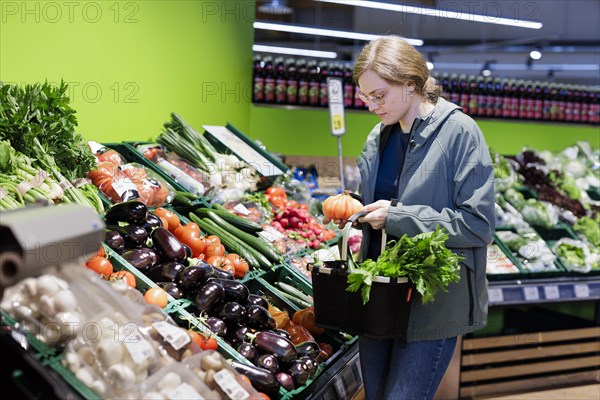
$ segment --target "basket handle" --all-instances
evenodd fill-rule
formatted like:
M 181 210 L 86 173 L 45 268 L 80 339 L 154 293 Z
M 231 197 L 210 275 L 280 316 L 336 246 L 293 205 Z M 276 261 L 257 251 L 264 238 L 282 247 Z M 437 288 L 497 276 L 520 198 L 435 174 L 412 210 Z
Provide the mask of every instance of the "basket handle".
M 358 221 L 359 218 L 365 216 L 370 212 L 367 211 L 361 211 L 351 216 L 348 221 L 343 230 L 341 256 L 341 260 L 348 261 L 349 254 L 348 253 L 348 246 L 349 232 L 354 222 Z M 382 231 L 381 254 L 385 249 L 387 238 L 387 233 L 384 228 Z M 351 268 L 351 263 L 348 263 L 348 267 Z

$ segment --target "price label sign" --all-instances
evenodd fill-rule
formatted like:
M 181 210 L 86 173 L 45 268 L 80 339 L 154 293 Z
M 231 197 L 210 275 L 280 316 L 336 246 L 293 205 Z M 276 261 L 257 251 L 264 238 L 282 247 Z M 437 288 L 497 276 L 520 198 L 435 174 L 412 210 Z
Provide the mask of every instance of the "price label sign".
M 524 297 L 526 301 L 535 301 L 539 300 L 539 292 L 537 287 L 535 286 L 527 286 L 523 288 L 524 293 Z
M 560 294 L 558 286 L 554 285 L 550 285 L 552 286 L 545 286 L 544 288 L 544 292 L 546 299 L 551 300 L 555 300 L 560 298 Z
M 492 303 L 503 303 L 504 301 L 503 293 L 501 288 L 489 288 L 488 291 L 489 301 Z
M 343 95 L 343 89 L 342 80 L 338 78 L 327 78 L 328 88 L 328 96 L 330 116 L 331 130 L 332 135 L 339 136 L 345 134 L 344 100 Z
M 578 284 L 574 286 L 575 296 L 577 298 L 588 298 L 590 297 L 590 293 L 589 286 L 586 284 Z

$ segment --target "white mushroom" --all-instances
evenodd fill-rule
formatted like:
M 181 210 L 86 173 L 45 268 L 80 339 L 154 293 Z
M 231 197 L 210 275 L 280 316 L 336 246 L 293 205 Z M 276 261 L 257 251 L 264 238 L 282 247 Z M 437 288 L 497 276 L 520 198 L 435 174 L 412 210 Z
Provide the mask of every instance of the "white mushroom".
M 81 359 L 78 354 L 70 351 L 68 352 L 67 352 L 63 360 L 66 365 L 67 368 L 73 372 L 74 372 L 78 371 L 81 367 Z
M 101 397 L 105 396 L 107 391 L 106 384 L 101 380 L 96 380 L 90 387 L 91 391 L 92 390 Z
M 62 286 L 57 278 L 51 275 L 43 275 L 37 279 L 37 283 L 36 287 L 39 294 L 52 296 L 60 290 Z
M 105 338 L 98 342 L 96 346 L 96 356 L 99 362 L 106 368 L 107 368 L 113 365 L 121 363 L 123 356 L 123 346 L 120 342 L 116 342 L 113 340 Z
M 177 374 L 173 372 L 169 372 L 162 377 L 158 384 L 158 387 L 160 387 L 161 391 L 165 389 L 173 389 L 180 385 L 181 383 L 181 378 Z
M 152 391 L 144 394 L 143 397 L 146 400 L 165 400 L 165 397 L 161 394 L 157 392 Z
M 94 383 L 94 377 L 92 371 L 87 367 L 85 367 L 80 369 L 75 373 L 75 377 L 85 385 L 89 387 Z
M 39 310 L 42 315 L 49 317 L 53 316 L 56 312 L 54 304 L 54 300 L 52 296 L 53 295 L 43 294 L 39 299 L 38 303 L 39 307 Z
M 95 361 L 95 356 L 89 346 L 81 346 L 77 351 L 78 354 L 83 361 L 84 362 L 88 365 L 93 365 Z
M 77 301 L 72 291 L 68 290 L 62 290 L 55 294 L 54 299 L 54 306 L 57 312 L 75 311 L 77 307 Z
M 38 289 L 37 288 L 37 282 L 35 278 L 26 278 L 22 283 L 22 289 L 23 291 L 28 297 L 33 298 L 37 296 Z
M 135 384 L 135 375 L 133 371 L 128 367 L 122 364 L 116 364 L 108 368 L 107 372 L 108 380 L 114 387 L 117 391 L 121 391 Z

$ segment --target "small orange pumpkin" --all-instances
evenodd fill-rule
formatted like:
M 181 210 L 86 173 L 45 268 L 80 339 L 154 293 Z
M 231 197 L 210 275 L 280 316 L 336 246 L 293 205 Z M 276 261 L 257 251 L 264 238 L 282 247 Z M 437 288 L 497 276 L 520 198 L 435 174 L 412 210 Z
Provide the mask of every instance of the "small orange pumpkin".
M 356 213 L 360 211 L 363 207 L 361 203 L 348 194 L 348 192 L 345 192 L 338 195 L 328 197 L 323 203 L 322 209 L 324 214 L 328 219 L 333 220 L 335 219 L 346 220 Z

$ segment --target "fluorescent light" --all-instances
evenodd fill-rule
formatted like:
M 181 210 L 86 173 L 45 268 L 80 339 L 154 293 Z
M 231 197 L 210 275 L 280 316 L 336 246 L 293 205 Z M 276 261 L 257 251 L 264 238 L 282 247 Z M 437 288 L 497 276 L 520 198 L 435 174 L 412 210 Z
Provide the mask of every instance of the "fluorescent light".
M 532 50 L 529 55 L 530 55 L 531 59 L 536 60 L 540 60 L 542 57 L 542 53 L 540 51 L 536 50 Z
M 283 54 L 288 54 L 302 56 L 309 56 L 316 57 L 333 59 L 337 58 L 337 53 L 333 52 L 302 49 L 282 47 L 261 45 L 253 45 L 253 51 L 259 52 L 263 52 Z
M 428 69 L 430 70 L 434 69 L 434 65 L 431 61 L 427 61 L 426 64 Z
M 551 70 L 558 71 L 600 71 L 600 65 L 596 64 L 532 64 L 532 70 L 543 71 Z M 481 63 L 464 63 L 442 62 L 436 62 L 436 67 L 440 70 L 454 69 L 465 70 L 481 70 Z M 507 63 L 503 64 L 494 62 L 493 67 L 495 71 L 523 71 L 523 64 L 516 63 L 512 64 Z
M 285 32 L 301 34 L 308 34 L 312 35 L 333 37 L 351 39 L 369 41 L 382 37 L 384 35 L 379 35 L 346 31 L 333 30 L 293 25 L 261 22 L 254 22 L 253 27 L 257 29 L 269 30 Z M 414 46 L 423 46 L 423 40 L 404 38 L 408 43 Z
M 441 18 L 455 19 L 469 21 L 503 25 L 534 29 L 541 29 L 543 25 L 541 22 L 498 17 L 494 15 L 483 15 L 447 10 L 420 7 L 412 5 L 400 5 L 374 1 L 356 0 L 315 0 L 318 1 L 346 5 L 394 11 L 413 14 L 424 15 Z

